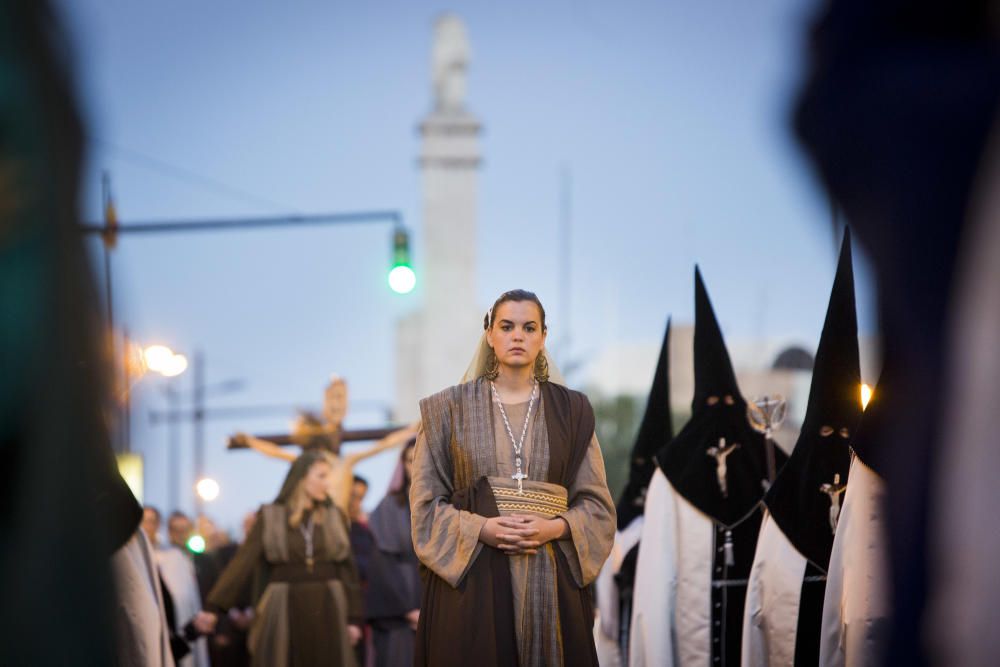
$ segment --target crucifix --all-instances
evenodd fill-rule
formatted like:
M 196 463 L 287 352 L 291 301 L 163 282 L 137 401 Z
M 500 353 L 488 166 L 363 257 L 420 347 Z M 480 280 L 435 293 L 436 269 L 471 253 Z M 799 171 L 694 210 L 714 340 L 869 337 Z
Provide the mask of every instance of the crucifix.
M 244 433 L 238 433 L 228 439 L 228 449 L 251 448 L 267 456 L 291 462 L 298 458 L 296 453 L 282 448 L 288 445 L 299 445 L 303 450 L 317 448 L 325 450 L 332 469 L 330 480 L 330 498 L 347 515 L 353 481 L 353 467 L 361 461 L 385 451 L 402 445 L 415 436 L 420 422 L 400 428 L 387 428 L 356 430 L 345 430 L 342 426 L 348 407 L 348 395 L 346 381 L 335 375 L 325 389 L 322 416 L 306 413 L 300 414 L 290 435 L 277 435 L 255 436 Z M 341 456 L 340 447 L 342 442 L 374 440 L 379 439 L 368 449 Z
M 847 484 L 840 484 L 840 474 L 834 474 L 833 483 L 825 483 L 820 485 L 819 491 L 826 494 L 830 498 L 831 506 L 829 512 L 829 520 L 832 533 L 835 533 L 837 528 L 841 506 L 840 501 L 840 496 L 845 492 Z
M 529 477 L 525 473 L 519 470 L 510 477 L 517 481 L 518 487 L 518 494 L 523 496 L 523 481 Z
M 707 449 L 706 454 L 716 460 L 716 471 L 718 483 L 723 497 L 728 497 L 727 472 L 726 458 L 742 445 L 735 443 L 727 445 L 724 437 L 720 439 L 717 447 L 714 446 Z

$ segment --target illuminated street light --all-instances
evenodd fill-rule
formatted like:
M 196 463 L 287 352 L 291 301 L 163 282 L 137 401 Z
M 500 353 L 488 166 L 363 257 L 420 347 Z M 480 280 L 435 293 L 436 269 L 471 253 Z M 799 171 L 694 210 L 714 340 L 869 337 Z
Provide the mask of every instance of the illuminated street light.
M 872 387 L 865 383 L 862 383 L 860 387 L 860 398 L 863 410 L 866 408 L 873 394 L 873 390 Z
M 188 362 L 185 356 L 176 353 L 168 347 L 161 345 L 152 345 L 145 348 L 142 353 L 143 360 L 147 369 L 160 374 L 166 377 L 174 377 L 184 372 L 188 366 Z
M 179 354 L 174 354 L 159 372 L 162 375 L 166 377 L 174 377 L 184 372 L 188 366 L 187 358 L 183 355 Z
M 220 495 L 220 487 L 217 481 L 211 478 L 206 477 L 199 480 L 196 484 L 196 492 L 201 499 L 208 502 L 215 500 Z
M 157 372 L 161 372 L 170 362 L 174 356 L 174 352 L 168 347 L 161 345 L 152 345 L 147 347 L 143 351 L 143 358 L 148 369 Z

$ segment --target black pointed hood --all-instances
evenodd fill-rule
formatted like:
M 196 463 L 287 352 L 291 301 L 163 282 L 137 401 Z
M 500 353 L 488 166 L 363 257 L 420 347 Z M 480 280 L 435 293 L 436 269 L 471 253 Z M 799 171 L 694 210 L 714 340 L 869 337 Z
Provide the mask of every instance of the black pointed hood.
M 766 455 L 763 435 L 751 429 L 747 417 L 747 404 L 740 393 L 729 355 L 699 270 L 695 269 L 695 318 L 694 351 L 695 387 L 691 417 L 677 436 L 656 454 L 657 462 L 675 490 L 696 507 L 722 525 L 733 526 L 752 514 L 759 504 L 764 492 L 763 481 L 767 479 Z M 720 445 L 721 439 L 726 447 L 736 447 L 725 457 L 727 489 L 724 494 L 719 481 L 717 459 L 710 451 Z M 776 463 L 781 466 L 787 457 L 776 448 Z
M 850 444 L 855 435 L 862 413 L 860 398 L 861 382 L 854 287 L 849 231 L 845 231 L 838 267 L 816 356 L 807 408 L 799 438 L 788 462 L 765 497 L 765 503 L 777 524 L 800 553 L 824 572 L 828 566 L 834 535 L 831 514 L 834 493 L 838 508 L 842 502 L 850 465 Z
M 617 520 L 619 529 L 623 529 L 644 511 L 645 494 L 656 465 L 654 458 L 655 453 L 672 439 L 673 433 L 669 378 L 669 347 L 671 324 L 669 317 L 645 411 L 630 457 L 630 470 L 627 484 L 620 497 L 617 506 Z
M 695 386 L 691 412 L 705 403 L 709 396 L 741 396 L 727 348 L 699 269 L 696 265 L 695 270 L 695 322 L 694 345 L 694 366 Z

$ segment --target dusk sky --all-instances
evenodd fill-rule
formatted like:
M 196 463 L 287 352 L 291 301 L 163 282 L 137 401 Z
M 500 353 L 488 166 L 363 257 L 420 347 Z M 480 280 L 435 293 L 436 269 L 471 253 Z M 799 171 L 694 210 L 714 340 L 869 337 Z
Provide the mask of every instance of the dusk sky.
M 411 232 L 419 281 L 421 204 L 416 125 L 431 106 L 429 50 L 435 16 L 451 10 L 465 21 L 472 47 L 468 100 L 484 127 L 478 227 L 478 296 L 484 311 L 501 291 L 520 286 L 537 292 L 548 309 L 552 343 L 572 339 L 569 355 L 587 360 L 615 343 L 659 340 L 668 312 L 680 323 L 692 319 L 693 264 L 700 263 L 726 336 L 775 338 L 816 348 L 837 256 L 827 205 L 790 130 L 790 112 L 803 61 L 803 38 L 813 3 L 796 0 L 730 3 L 677 0 L 578 2 L 547 0 L 442 4 L 420 1 L 321 2 L 62 0 L 91 142 L 82 207 L 86 220 L 100 220 L 100 173 L 110 171 L 120 220 L 124 222 L 398 208 Z M 390 258 L 390 227 L 384 224 L 122 238 L 113 256 L 116 323 L 144 344 L 161 342 L 187 354 L 204 351 L 209 383 L 245 379 L 244 390 L 209 400 L 212 406 L 290 406 L 287 414 L 209 421 L 207 471 L 222 485 L 222 496 L 207 511 L 230 529 L 242 514 L 275 495 L 288 465 L 252 453 L 224 451 L 224 437 L 238 429 L 259 432 L 287 429 L 293 406 L 316 407 L 327 379 L 334 371 L 348 379 L 354 405 L 347 426 L 378 425 L 394 399 L 395 321 L 420 303 L 420 290 L 404 297 L 390 292 L 384 279 Z M 135 391 L 133 443 L 146 458 L 146 501 L 165 508 L 165 428 L 149 424 L 149 411 L 164 409 L 163 378 L 145 377 Z M 564 164 L 572 174 L 571 311 L 559 304 L 559 172 Z M 396 456 L 389 454 L 359 470 L 373 481 L 368 507 L 380 499 Z M 856 250 L 862 332 L 873 328 L 869 272 Z M 190 425 L 182 429 L 182 471 L 190 472 Z M 192 381 L 187 373 L 175 382 L 185 392 Z

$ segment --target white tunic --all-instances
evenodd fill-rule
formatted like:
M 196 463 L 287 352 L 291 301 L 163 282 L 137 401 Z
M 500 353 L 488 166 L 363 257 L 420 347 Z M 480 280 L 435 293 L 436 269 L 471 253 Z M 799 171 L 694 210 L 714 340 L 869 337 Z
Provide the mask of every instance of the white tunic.
M 615 667 L 625 664 L 621 653 L 619 639 L 621 614 L 619 590 L 614 578 L 621 570 L 622 564 L 626 556 L 639 541 L 644 521 L 643 514 L 635 518 L 622 530 L 616 532 L 611 553 L 601 570 L 595 583 L 599 615 L 595 630 L 595 642 L 597 647 L 599 661 L 602 667 Z
M 851 465 L 848 485 L 832 549 L 825 594 L 820 645 L 820 667 L 858 667 L 881 665 L 889 615 L 888 580 L 889 575 L 885 553 L 887 545 L 884 505 L 884 481 L 854 455 Z
M 171 546 L 156 550 L 156 560 L 165 585 L 173 599 L 175 612 L 175 626 L 179 632 L 202 608 L 194 564 L 189 556 L 176 547 Z M 177 662 L 180 667 L 208 667 L 209 663 L 206 639 L 202 637 L 191 644 L 191 653 Z
M 709 592 L 712 579 L 714 525 L 711 519 L 702 513 L 676 491 L 658 467 L 648 487 L 645 506 L 645 516 L 638 557 L 631 629 L 629 667 L 667 667 L 710 664 L 711 656 L 710 634 L 711 614 Z
M 775 521 L 766 513 L 763 519 L 749 579 L 743 622 L 741 664 L 756 667 L 793 665 L 795 656 L 796 638 L 803 578 L 808 562 L 791 543 Z
M 130 540 L 112 555 L 111 564 L 117 597 L 115 612 L 115 624 L 116 644 L 119 663 L 123 665 L 141 665 L 145 667 L 174 667 L 157 568 L 148 540 L 142 530 L 137 530 Z

